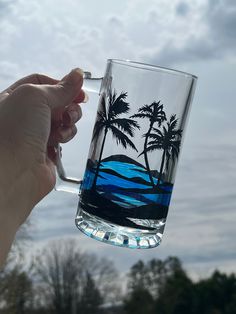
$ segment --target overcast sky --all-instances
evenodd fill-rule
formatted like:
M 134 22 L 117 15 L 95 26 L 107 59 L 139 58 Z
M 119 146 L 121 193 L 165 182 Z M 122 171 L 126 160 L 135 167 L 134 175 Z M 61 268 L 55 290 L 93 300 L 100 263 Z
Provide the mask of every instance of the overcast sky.
M 235 189 L 236 177 L 236 102 L 235 84 L 236 80 L 236 2 L 232 0 L 198 0 L 194 1 L 164 0 L 126 0 L 118 1 L 102 0 L 98 1 L 86 0 L 46 0 L 37 1 L 29 0 L 0 0 L 0 88 L 3 89 L 20 77 L 35 72 L 41 72 L 60 78 L 73 67 L 80 67 L 99 76 L 103 75 L 107 58 L 129 59 L 183 70 L 197 75 L 199 78 L 177 175 L 175 188 L 163 241 L 160 247 L 156 249 L 135 251 L 109 246 L 90 239 L 79 233 L 74 226 L 74 218 L 78 200 L 76 195 L 53 192 L 35 208 L 31 220 L 34 227 L 33 238 L 36 247 L 52 238 L 72 236 L 76 237 L 83 250 L 94 252 L 112 259 L 120 270 L 125 270 L 139 259 L 163 258 L 169 255 L 177 255 L 182 259 L 190 273 L 196 276 L 204 276 L 216 268 L 226 271 L 235 271 L 236 255 L 236 193 Z M 83 105 L 85 118 L 78 124 L 79 134 L 73 142 L 63 147 L 65 164 L 73 174 L 82 175 L 96 109 L 96 97 L 91 96 L 89 104 Z

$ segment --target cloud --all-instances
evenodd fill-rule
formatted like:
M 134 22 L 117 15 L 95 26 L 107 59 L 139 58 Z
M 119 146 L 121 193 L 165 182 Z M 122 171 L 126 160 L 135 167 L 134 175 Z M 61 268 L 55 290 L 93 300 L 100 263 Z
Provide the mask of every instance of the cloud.
M 116 58 L 133 59 L 168 66 L 179 63 L 188 63 L 198 60 L 222 59 L 228 56 L 234 56 L 234 51 L 236 38 L 235 33 L 235 3 L 231 1 L 215 1 L 203 2 L 199 0 L 193 3 L 175 0 L 170 2 L 159 0 L 150 0 L 148 7 L 144 0 L 134 1 L 124 1 L 121 15 L 119 6 L 115 4 L 111 6 L 100 5 L 97 9 L 88 10 L 85 4 L 80 4 L 76 1 L 70 0 L 70 5 L 65 5 L 59 0 L 60 5 L 55 5 L 55 1 L 49 2 L 43 0 L 42 2 L 21 0 L 14 3 L 10 1 L 1 1 L 2 12 L 8 11 L 1 19 L 1 29 L 3 30 L 0 34 L 1 45 L 0 58 L 19 65 L 20 74 L 25 75 L 33 71 L 43 72 L 47 71 L 53 75 L 62 75 L 72 67 L 80 65 L 85 68 L 94 70 L 95 74 L 103 72 L 105 60 L 112 57 Z
M 175 65 L 181 63 L 187 63 L 201 60 L 210 59 L 222 56 L 222 51 L 215 50 L 215 45 L 210 39 L 204 38 L 191 38 L 187 39 L 183 45 L 179 47 L 175 45 L 175 43 L 171 40 L 159 49 L 159 48 L 154 52 L 149 52 L 146 56 L 150 63 L 163 65 L 166 66 L 170 66 Z
M 189 10 L 189 5 L 185 2 L 181 2 L 177 4 L 176 8 L 176 12 L 178 15 L 185 16 L 188 14 Z
M 208 8 L 206 14 L 206 18 L 208 18 L 208 22 L 210 33 L 215 41 L 217 48 L 223 50 L 229 51 L 236 48 L 236 2 L 231 0 L 225 1 L 218 0 L 216 1 L 209 1 Z
M 1 44 L 0 58 L 19 65 L 20 74 L 25 75 L 33 71 L 44 72 L 46 71 L 56 76 L 61 75 L 72 67 L 79 65 L 87 69 L 94 68 L 94 73 L 98 75 L 104 71 L 105 62 L 106 58 L 121 58 L 138 60 L 168 66 L 179 63 L 216 58 L 224 58 L 226 53 L 233 54 L 232 48 L 235 43 L 234 10 L 235 4 L 230 0 L 225 6 L 219 1 L 202 4 L 200 0 L 194 3 L 176 0 L 171 2 L 156 0 L 151 0 L 149 6 L 142 0 L 135 2 L 124 2 L 123 15 L 119 14 L 120 6 L 109 6 L 109 12 L 103 13 L 105 8 L 101 5 L 92 13 L 76 1 L 70 0 L 70 9 L 61 2 L 56 7 L 54 2 L 41 1 L 43 2 L 21 0 L 14 4 L 14 9 L 8 11 L 1 23 L 3 30 L 0 35 Z M 3 8 L 13 8 L 12 4 L 6 6 L 6 0 Z M 216 34 L 220 34 L 219 39 Z
M 0 0 L 0 14 L 1 18 L 5 16 L 3 15 L 9 14 L 10 10 L 12 9 L 14 2 L 17 2 L 13 0 Z
M 156 51 L 152 52 L 149 52 L 150 56 L 146 55 L 152 63 L 158 63 L 166 65 L 205 60 L 232 58 L 235 58 L 236 40 L 236 3 L 230 0 L 226 1 L 216 0 L 218 1 L 209 1 L 208 4 L 203 7 L 197 12 L 200 13 L 192 26 L 188 26 L 188 22 L 189 22 L 193 14 L 194 7 L 189 7 L 185 2 L 180 2 L 176 7 L 176 19 L 180 18 L 184 18 L 186 22 L 185 25 L 186 30 L 185 33 L 185 38 L 179 45 L 179 38 L 181 35 L 176 31 L 173 37 L 166 42 L 160 47 L 156 47 Z M 184 15 L 188 14 L 188 18 Z
M 18 65 L 12 62 L 4 61 L 5 60 L 1 61 L 0 62 L 0 75 L 1 79 L 5 81 L 6 82 L 15 79 L 17 74 L 19 70 L 19 69 Z

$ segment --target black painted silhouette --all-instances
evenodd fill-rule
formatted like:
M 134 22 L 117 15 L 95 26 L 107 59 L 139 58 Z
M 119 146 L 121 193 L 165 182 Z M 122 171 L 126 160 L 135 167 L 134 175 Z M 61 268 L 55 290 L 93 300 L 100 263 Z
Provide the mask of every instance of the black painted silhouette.
M 162 183 L 162 185 L 154 188 L 150 182 L 146 168 L 140 163 L 125 155 L 113 155 L 101 160 L 102 166 L 99 171 L 99 175 L 97 181 L 96 190 L 92 190 L 92 180 L 94 173 L 92 166 L 87 168 L 83 182 L 80 205 L 86 212 L 104 219 L 107 221 L 123 226 L 148 230 L 153 230 L 156 228 L 146 221 L 146 225 L 142 225 L 142 220 L 155 219 L 161 219 L 166 218 L 167 214 L 173 185 L 170 183 Z M 153 175 L 156 183 L 158 174 Z M 138 219 L 140 222 L 135 222 L 130 219 Z
M 182 130 L 177 128 L 177 123 L 178 119 L 176 119 L 176 115 L 172 115 L 167 123 L 167 127 L 163 126 L 162 131 L 156 128 L 152 128 L 154 133 L 150 133 L 148 137 L 152 140 L 147 143 L 146 152 L 151 152 L 155 150 L 163 150 L 162 158 L 158 178 L 157 184 L 160 184 L 162 178 L 165 162 L 167 170 L 169 165 L 170 160 L 175 161 L 178 157 L 180 149 L 181 140 L 182 134 Z
M 150 105 L 145 105 L 138 110 L 138 113 L 133 115 L 132 118 L 136 118 L 149 119 L 150 125 L 149 123 L 149 128 L 146 134 L 143 135 L 145 139 L 144 143 L 144 147 L 143 151 L 139 156 L 143 154 L 144 156 L 146 166 L 150 180 L 151 184 L 152 183 L 153 187 L 155 186 L 154 182 L 150 168 L 148 158 L 148 149 L 147 151 L 149 137 L 155 123 L 157 123 L 159 127 L 161 126 L 162 122 L 166 120 L 166 115 L 163 109 L 163 105 L 162 105 L 159 100 L 158 102 L 154 102 Z
M 134 137 L 134 132 L 135 128 L 140 128 L 137 122 L 131 118 L 120 118 L 120 115 L 124 114 L 128 114 L 130 109 L 129 104 L 125 101 L 128 94 L 123 92 L 117 97 L 115 90 L 112 95 L 111 92 L 108 98 L 108 107 L 106 110 L 106 99 L 104 95 L 102 96 L 101 103 L 101 108 L 98 113 L 98 117 L 94 127 L 93 140 L 99 136 L 102 131 L 104 132 L 100 153 L 96 169 L 93 185 L 93 189 L 95 189 L 100 166 L 104 147 L 106 138 L 108 131 L 111 131 L 113 136 L 115 139 L 117 144 L 121 144 L 125 149 L 128 146 L 137 151 L 135 146 L 128 136 Z
M 93 137 L 94 141 L 102 136 L 101 148 L 98 159 L 95 161 L 89 158 L 81 190 L 80 207 L 88 213 L 100 217 L 107 221 L 121 226 L 152 231 L 156 229 L 156 220 L 166 219 L 173 187 L 173 184 L 165 181 L 163 176 L 164 168 L 168 169 L 170 161 L 175 162 L 179 154 L 182 131 L 177 128 L 177 120 L 176 115 L 172 115 L 168 122 L 163 106 L 160 102 L 154 102 L 150 105 L 145 105 L 138 109 L 138 113 L 124 119 L 124 115 L 129 113 L 130 107 L 126 101 L 127 93 L 121 93 L 118 97 L 115 91 L 110 93 L 109 97 L 103 96 L 101 99 L 100 108 L 94 130 Z M 135 145 L 132 140 L 135 130 L 141 129 L 135 118 L 149 119 L 149 127 L 147 131 L 144 135 L 144 145 L 143 150 L 138 156 L 144 155 L 145 166 L 129 157 L 121 154 L 113 155 L 102 159 L 107 133 L 111 132 L 116 143 L 121 145 L 126 149 L 129 147 L 139 153 Z M 156 150 L 163 150 L 161 161 L 160 170 L 151 170 L 149 165 L 148 154 Z

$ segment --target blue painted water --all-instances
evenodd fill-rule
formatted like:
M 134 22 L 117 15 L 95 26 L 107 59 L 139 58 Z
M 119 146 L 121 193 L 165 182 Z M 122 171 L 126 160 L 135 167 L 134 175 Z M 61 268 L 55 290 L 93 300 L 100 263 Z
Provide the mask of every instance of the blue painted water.
M 110 160 L 113 156 L 110 157 L 101 162 L 99 169 L 99 174 L 96 183 L 96 192 L 105 199 L 109 200 L 111 202 L 124 208 L 137 208 L 142 206 L 155 205 L 162 205 L 166 207 L 169 206 L 172 190 L 172 184 L 161 182 L 158 185 L 157 173 L 153 178 L 154 184 L 159 188 L 153 188 L 148 174 L 144 166 L 140 165 L 131 159 L 125 156 L 122 156 L 122 161 L 116 160 Z M 95 169 L 86 169 L 81 192 L 90 190 L 94 181 L 95 173 Z M 123 162 L 126 158 L 127 162 Z

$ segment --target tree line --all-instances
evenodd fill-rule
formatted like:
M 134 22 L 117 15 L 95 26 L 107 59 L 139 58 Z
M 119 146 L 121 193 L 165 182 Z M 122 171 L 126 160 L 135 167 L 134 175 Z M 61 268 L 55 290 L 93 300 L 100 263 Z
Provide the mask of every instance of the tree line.
M 145 263 L 141 260 L 132 266 L 129 275 L 128 286 L 129 292 L 127 297 L 124 301 L 124 309 L 126 314 L 136 313 L 137 314 L 219 314 L 231 314 L 236 313 L 236 278 L 235 274 L 227 275 L 216 270 L 209 278 L 202 279 L 197 282 L 193 282 L 184 269 L 180 260 L 176 257 L 169 257 L 164 260 L 153 259 Z
M 231 314 L 236 313 L 236 274 L 225 274 L 216 270 L 209 278 L 205 278 L 195 282 L 189 277 L 178 257 L 169 257 L 164 260 L 155 259 L 145 262 L 140 260 L 131 267 L 127 275 L 127 286 L 126 291 L 121 292 L 121 283 L 117 271 L 111 261 L 105 258 L 99 258 L 95 255 L 80 252 L 75 241 L 68 238 L 68 240 L 55 241 L 40 250 L 33 260 L 26 265 L 22 259 L 16 263 L 11 255 L 5 267 L 0 273 L 0 314 L 32 314 L 36 313 L 47 314 L 132 314 L 193 314 L 197 313 L 208 314 Z
M 5 267 L 0 273 L 0 313 L 12 314 L 43 313 L 47 314 L 51 313 L 61 314 L 88 313 L 86 314 L 103 313 L 101 309 L 104 302 L 108 302 L 112 303 L 119 293 L 119 287 L 116 282 L 118 274 L 112 263 L 108 259 L 100 258 L 94 255 L 79 251 L 77 242 L 73 239 L 65 239 L 51 242 L 28 261 L 26 267 L 26 261 L 21 257 L 16 264 L 14 260 L 14 255 L 10 255 Z

